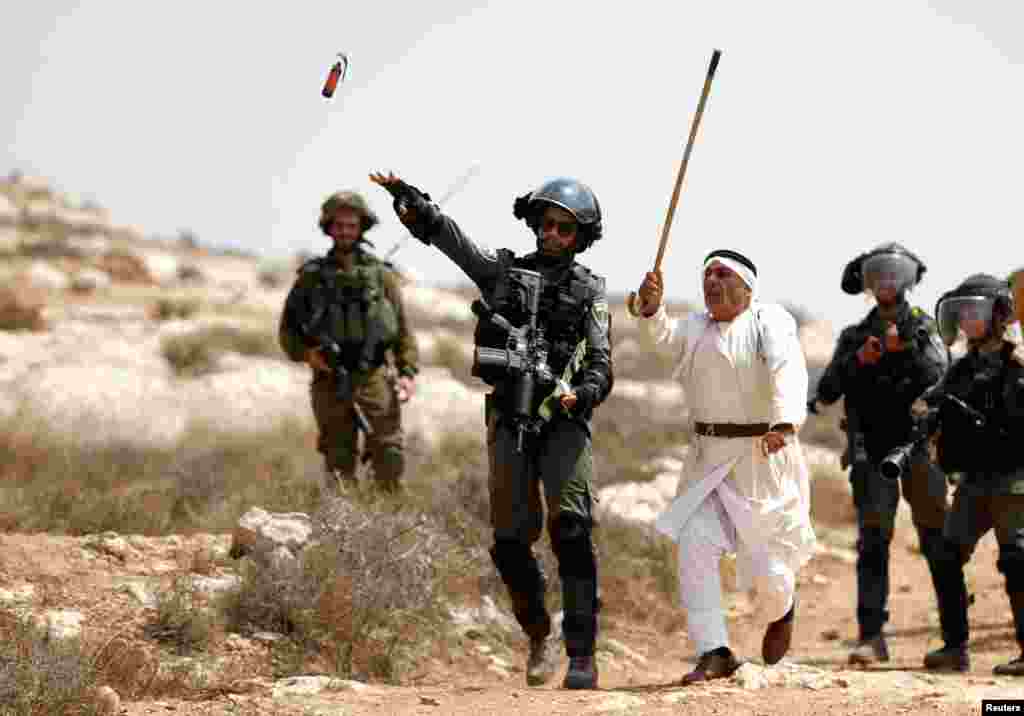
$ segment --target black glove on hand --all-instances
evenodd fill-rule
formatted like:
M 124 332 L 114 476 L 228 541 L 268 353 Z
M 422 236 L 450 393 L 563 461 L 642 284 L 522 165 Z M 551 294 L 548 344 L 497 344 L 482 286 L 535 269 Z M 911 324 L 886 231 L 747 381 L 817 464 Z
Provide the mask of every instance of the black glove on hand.
M 393 208 L 398 217 L 414 236 L 425 244 L 430 245 L 429 237 L 437 225 L 440 219 L 440 210 L 432 204 L 430 195 L 403 181 L 399 180 L 383 186 L 393 197 Z
M 579 416 L 585 416 L 592 411 L 596 398 L 597 391 L 595 387 L 591 385 L 581 385 L 574 389 L 577 399 L 574 409 L 575 414 Z

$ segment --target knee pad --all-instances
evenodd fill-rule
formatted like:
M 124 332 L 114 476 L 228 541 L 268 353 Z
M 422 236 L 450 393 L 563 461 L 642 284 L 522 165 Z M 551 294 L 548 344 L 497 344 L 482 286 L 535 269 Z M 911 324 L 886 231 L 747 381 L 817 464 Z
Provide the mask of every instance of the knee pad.
M 496 540 L 490 551 L 491 558 L 499 574 L 511 593 L 516 594 L 533 594 L 544 591 L 546 587 L 546 581 L 543 572 L 532 551 L 528 544 L 513 540 Z
M 563 578 L 570 577 L 595 580 L 597 575 L 596 559 L 591 536 L 590 522 L 579 516 L 569 513 L 560 513 L 555 522 L 552 536 L 552 546 L 559 563 L 559 573 Z
M 1007 591 L 1011 593 L 1024 591 L 1024 549 L 1016 545 L 999 544 L 999 557 L 997 561 L 997 568 L 1005 577 Z

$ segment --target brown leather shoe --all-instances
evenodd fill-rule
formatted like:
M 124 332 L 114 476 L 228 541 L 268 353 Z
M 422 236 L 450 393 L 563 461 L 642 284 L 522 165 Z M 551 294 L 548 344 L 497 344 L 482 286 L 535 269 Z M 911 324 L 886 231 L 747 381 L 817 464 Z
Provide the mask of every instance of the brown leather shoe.
M 762 656 L 766 665 L 773 665 L 782 659 L 788 651 L 791 644 L 796 603 L 794 598 L 794 604 L 786 615 L 770 624 L 766 630 L 762 644 Z
M 730 677 L 742 664 L 726 646 L 713 651 L 702 654 L 694 670 L 684 676 L 681 681 L 682 687 L 713 679 Z

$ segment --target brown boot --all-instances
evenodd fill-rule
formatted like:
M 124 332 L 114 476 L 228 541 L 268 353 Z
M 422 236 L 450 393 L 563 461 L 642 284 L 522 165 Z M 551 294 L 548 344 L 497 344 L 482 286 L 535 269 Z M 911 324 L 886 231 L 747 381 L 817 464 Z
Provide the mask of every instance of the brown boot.
M 1012 676 L 1024 676 L 1024 654 L 1016 658 L 1005 664 L 1000 664 L 994 667 L 993 673 L 997 675 Z
M 765 664 L 772 665 L 778 662 L 785 656 L 791 644 L 796 603 L 794 598 L 794 603 L 790 610 L 781 618 L 771 623 L 768 627 L 763 638 L 762 649 L 762 654 Z
M 852 665 L 869 666 L 876 663 L 883 662 L 888 662 L 890 659 L 885 638 L 883 634 L 879 634 L 875 636 L 867 639 L 862 639 L 849 654 L 849 663 Z
M 701 655 L 694 670 L 684 676 L 681 681 L 681 685 L 686 686 L 709 680 L 729 677 L 738 669 L 741 663 L 727 646 L 719 648 Z

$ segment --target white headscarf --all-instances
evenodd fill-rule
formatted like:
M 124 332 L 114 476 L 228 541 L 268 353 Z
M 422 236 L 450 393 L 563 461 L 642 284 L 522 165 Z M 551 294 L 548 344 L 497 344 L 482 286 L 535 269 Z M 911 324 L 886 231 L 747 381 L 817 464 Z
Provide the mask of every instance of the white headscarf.
M 746 264 L 734 258 L 716 252 L 709 255 L 704 264 L 702 271 L 702 278 L 707 269 L 713 262 L 717 262 L 725 266 L 735 272 L 751 290 L 752 294 L 756 294 L 757 286 L 757 276 L 755 270 Z

